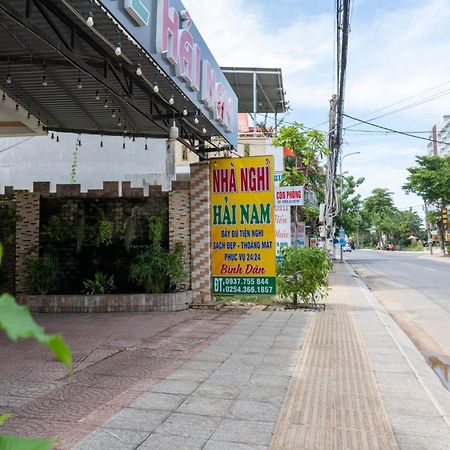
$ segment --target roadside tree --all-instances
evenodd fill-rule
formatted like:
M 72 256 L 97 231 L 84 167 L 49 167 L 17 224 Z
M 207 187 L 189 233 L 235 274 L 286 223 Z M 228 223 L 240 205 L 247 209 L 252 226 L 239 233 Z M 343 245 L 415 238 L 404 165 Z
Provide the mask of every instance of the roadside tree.
M 450 200 L 450 156 L 443 157 L 433 156 L 418 156 L 416 159 L 417 166 L 408 168 L 410 174 L 407 183 L 404 184 L 403 188 L 407 193 L 412 192 L 420 196 L 431 205 L 433 205 L 440 210 L 448 205 Z M 436 221 L 438 229 L 441 250 L 445 255 L 445 242 L 444 229 L 441 218 Z

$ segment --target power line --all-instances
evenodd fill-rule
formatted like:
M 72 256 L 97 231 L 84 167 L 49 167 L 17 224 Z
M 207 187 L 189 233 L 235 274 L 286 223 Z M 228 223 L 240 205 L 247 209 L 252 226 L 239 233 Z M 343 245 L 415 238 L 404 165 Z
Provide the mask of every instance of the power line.
M 0 153 L 4 152 L 13 148 L 20 145 L 21 144 L 32 139 L 35 136 L 31 136 L 19 142 L 9 146 L 5 148 L 0 150 Z
M 356 121 L 362 123 L 391 132 L 391 133 L 395 133 L 407 136 L 418 139 L 424 140 L 430 142 L 434 142 L 446 145 L 450 144 L 448 143 L 443 141 L 435 140 L 432 139 L 414 135 L 409 133 L 391 129 L 391 128 L 384 127 L 376 124 L 356 118 L 353 117 L 346 114 L 342 114 L 348 118 Z

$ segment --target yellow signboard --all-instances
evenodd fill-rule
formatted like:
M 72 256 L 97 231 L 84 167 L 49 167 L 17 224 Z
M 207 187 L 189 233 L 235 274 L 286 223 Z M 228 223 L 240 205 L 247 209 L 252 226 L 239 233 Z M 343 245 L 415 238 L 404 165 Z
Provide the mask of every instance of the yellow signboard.
M 276 258 L 274 203 L 274 192 L 273 155 L 242 158 L 225 158 L 211 159 L 210 166 L 211 206 L 211 228 L 212 290 L 213 294 L 275 294 Z

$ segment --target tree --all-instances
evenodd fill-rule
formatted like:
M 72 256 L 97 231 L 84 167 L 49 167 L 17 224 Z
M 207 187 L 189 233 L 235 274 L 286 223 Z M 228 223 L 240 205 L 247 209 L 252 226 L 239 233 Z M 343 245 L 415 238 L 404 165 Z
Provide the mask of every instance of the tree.
M 281 185 L 287 186 L 304 185 L 306 191 L 314 193 L 319 202 L 323 202 L 324 194 L 325 174 L 320 165 L 320 160 L 330 152 L 326 145 L 324 133 L 317 130 L 306 130 L 302 123 L 294 123 L 293 125 L 281 127 L 277 137 L 273 141 L 273 145 L 277 146 L 286 147 L 293 151 L 294 157 L 287 157 L 285 161 L 286 169 L 282 177 Z M 294 218 L 297 230 L 297 225 L 302 219 L 313 229 L 317 224 L 319 213 L 317 208 L 308 209 L 295 207 Z
M 336 217 L 336 229 L 343 228 L 348 236 L 354 236 L 358 231 L 359 224 L 361 220 L 361 216 L 362 202 L 360 194 L 355 195 L 356 188 L 364 182 L 364 178 L 362 177 L 356 179 L 352 176 L 343 176 L 338 178 L 339 190 L 341 192 L 340 197 L 342 212 L 342 221 L 340 216 Z
M 372 191 L 372 195 L 364 200 L 363 205 L 363 221 L 372 227 L 376 237 L 377 245 L 383 248 L 385 244 L 383 236 L 393 231 L 393 221 L 392 217 L 398 213 L 398 209 L 396 208 L 392 197 L 393 193 L 384 188 L 377 188 Z
M 418 156 L 416 159 L 417 166 L 408 168 L 409 173 L 408 180 L 402 188 L 408 193 L 412 192 L 418 195 L 430 204 L 434 205 L 439 209 L 447 207 L 450 200 L 450 156 L 443 157 L 433 156 Z M 439 233 L 440 247 L 445 255 L 445 241 L 443 223 L 438 219 L 437 224 Z

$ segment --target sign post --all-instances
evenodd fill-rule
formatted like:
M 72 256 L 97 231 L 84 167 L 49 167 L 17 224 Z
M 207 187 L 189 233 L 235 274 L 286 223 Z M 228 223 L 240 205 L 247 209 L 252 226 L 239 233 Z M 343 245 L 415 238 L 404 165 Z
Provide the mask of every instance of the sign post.
M 210 174 L 211 196 L 211 231 L 212 293 L 230 295 L 276 294 L 276 261 L 273 158 L 272 156 L 258 156 L 260 157 L 211 159 Z

